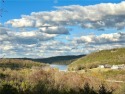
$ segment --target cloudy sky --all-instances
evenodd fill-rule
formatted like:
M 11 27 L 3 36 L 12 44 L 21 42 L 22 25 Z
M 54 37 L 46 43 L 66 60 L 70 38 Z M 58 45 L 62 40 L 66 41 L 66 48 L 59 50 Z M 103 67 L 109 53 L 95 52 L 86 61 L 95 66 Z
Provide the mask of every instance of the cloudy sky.
M 0 3 L 0 12 L 2 16 L 0 19 L 0 57 L 4 56 L 9 58 L 18 57 L 22 57 L 39 58 L 55 56 L 66 55 L 73 55 L 88 54 L 92 52 L 101 50 L 106 49 L 110 49 L 114 48 L 125 47 L 125 0 L 5 0 L 4 4 L 1 0 Z

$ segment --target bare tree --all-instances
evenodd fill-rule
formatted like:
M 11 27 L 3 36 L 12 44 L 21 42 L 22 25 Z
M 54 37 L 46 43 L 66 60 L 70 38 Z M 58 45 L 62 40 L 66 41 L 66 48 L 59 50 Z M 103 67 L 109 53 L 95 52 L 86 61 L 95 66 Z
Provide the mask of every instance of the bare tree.
M 5 55 L 0 58 L 0 63 L 1 63 L 3 59 L 5 56 Z

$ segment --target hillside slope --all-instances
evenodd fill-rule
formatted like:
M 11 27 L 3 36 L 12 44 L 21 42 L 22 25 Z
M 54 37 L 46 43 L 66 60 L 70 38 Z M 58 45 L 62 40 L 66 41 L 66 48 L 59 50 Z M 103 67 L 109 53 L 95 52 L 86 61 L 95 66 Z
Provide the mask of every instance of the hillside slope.
M 109 65 L 118 64 L 125 64 L 125 48 L 116 48 L 118 49 L 104 50 L 90 54 L 75 61 L 68 66 L 68 69 L 71 70 L 78 70 L 88 68 L 92 68 L 96 67 L 100 64 L 111 64 Z
M 17 69 L 28 68 L 32 68 L 34 66 L 41 67 L 48 66 L 48 65 L 42 62 L 35 62 L 31 60 L 17 59 L 13 59 L 5 58 L 7 59 L 3 58 L 5 59 L 0 59 L 0 68 L 4 68 Z

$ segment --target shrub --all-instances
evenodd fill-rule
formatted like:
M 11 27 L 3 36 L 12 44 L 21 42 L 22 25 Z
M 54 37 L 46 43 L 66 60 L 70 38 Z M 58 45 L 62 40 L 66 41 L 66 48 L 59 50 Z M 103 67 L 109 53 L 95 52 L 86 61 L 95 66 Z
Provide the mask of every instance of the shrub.
M 4 84 L 2 87 L 1 92 L 0 90 L 0 94 L 19 94 L 17 90 L 17 89 L 12 86 L 8 84 Z
M 103 84 L 102 84 L 99 89 L 99 94 L 112 94 L 113 92 L 113 90 L 107 90 Z

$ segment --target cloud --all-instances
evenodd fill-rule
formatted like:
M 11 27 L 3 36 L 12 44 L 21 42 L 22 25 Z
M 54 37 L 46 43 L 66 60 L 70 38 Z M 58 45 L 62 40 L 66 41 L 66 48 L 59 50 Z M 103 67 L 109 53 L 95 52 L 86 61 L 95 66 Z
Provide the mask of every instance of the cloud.
M 121 43 L 125 43 L 125 33 L 123 32 L 118 32 L 118 33 L 104 34 L 98 35 L 100 36 L 94 35 L 82 36 L 79 38 L 74 38 L 74 41 L 77 43 L 81 43 L 95 45 L 99 45 L 103 44 L 101 45 L 108 44 L 112 45 L 114 43 L 120 44 Z
M 69 34 L 69 30 L 64 27 L 56 27 L 58 26 L 54 27 L 44 28 L 39 28 L 41 33 L 42 32 L 49 34 Z
M 59 26 L 57 25 L 65 26 L 63 27 L 70 25 L 68 26 L 74 25 L 78 25 L 82 27 L 83 28 L 89 28 L 93 29 L 102 30 L 109 28 L 123 29 L 125 26 L 125 3 L 124 1 L 122 2 L 117 4 L 115 3 L 105 3 L 93 5 L 86 6 L 74 5 L 58 7 L 55 7 L 58 9 L 54 11 L 34 12 L 32 12 L 31 15 L 22 15 L 22 18 L 20 19 L 14 19 L 7 21 L 7 24 L 11 24 L 14 27 L 32 27 L 39 28 L 44 25 Z
M 2 26 L 1 28 L 0 26 L 0 42 L 2 43 L 6 42 L 6 41 L 11 43 L 12 44 L 26 44 L 24 45 L 36 44 L 40 41 L 46 41 L 54 39 L 54 37 L 58 36 L 55 34 L 49 34 L 42 32 L 36 31 L 38 30 L 28 31 L 24 31 L 18 32 L 20 31 L 14 31 L 6 27 Z
M 75 55 L 80 54 L 84 54 L 103 49 L 109 49 L 117 47 L 124 47 L 125 43 L 125 33 L 123 32 L 114 33 L 97 35 L 83 35 L 80 37 L 75 37 L 69 34 L 73 31 L 68 28 L 69 27 L 75 26 L 79 26 L 86 30 L 88 29 L 101 30 L 109 29 L 110 28 L 121 29 L 125 28 L 125 2 L 122 2 L 117 4 L 115 3 L 105 3 L 93 5 L 86 6 L 74 5 L 58 7 L 57 6 L 55 11 L 49 11 L 33 12 L 29 15 L 22 15 L 20 19 L 13 19 L 6 22 L 5 25 L 9 25 L 6 27 L 0 23 L 0 42 L 1 46 L 0 47 L 1 53 L 5 53 L 7 56 L 34 57 L 46 57 L 60 55 L 69 55 L 73 54 Z M 62 37 L 64 38 L 62 39 L 57 39 L 60 38 Z M 66 35 L 64 36 L 59 36 L 61 35 Z M 75 30 L 75 34 L 77 33 Z
M 65 40 L 62 41 L 58 40 L 41 41 L 37 41 L 36 44 L 32 41 L 32 42 L 27 41 L 24 39 L 23 38 L 18 40 L 15 38 L 17 40 L 16 42 L 13 40 L 7 40 L 2 42 L 0 47 L 1 51 L 2 54 L 3 52 L 6 56 L 10 56 L 29 57 L 47 57 L 61 55 L 72 55 L 87 54 L 96 51 L 104 49 L 108 49 L 120 47 L 125 47 L 125 33 L 121 33 L 123 32 L 120 33 L 104 34 L 98 36 L 94 35 L 83 36 L 74 38 L 73 37 L 72 41 L 65 42 Z M 28 40 L 29 39 L 33 38 L 34 34 L 30 34 L 32 35 L 28 35 L 29 36 Z M 20 34 L 20 36 L 25 37 L 26 35 Z M 27 42 L 22 43 L 23 39 L 24 40 Z
M 6 26 L 1 26 L 0 29 L 0 56 L 5 55 L 8 57 L 28 57 L 26 56 L 33 57 L 39 57 L 41 55 L 40 52 L 40 51 L 44 50 L 43 47 L 44 47 L 43 45 L 49 46 L 50 45 L 46 45 L 46 42 L 54 40 L 54 38 L 58 35 L 54 34 L 49 34 L 35 30 L 29 31 L 17 31 L 12 28 L 4 27 Z M 48 50 L 47 48 L 46 52 Z M 40 47 L 41 45 L 41 49 Z
M 19 27 L 17 28 L 22 27 L 33 27 L 34 25 L 34 21 L 29 19 L 23 18 L 21 19 L 14 19 L 7 22 L 7 24 L 11 24 L 13 28 L 14 27 Z

